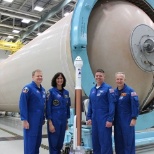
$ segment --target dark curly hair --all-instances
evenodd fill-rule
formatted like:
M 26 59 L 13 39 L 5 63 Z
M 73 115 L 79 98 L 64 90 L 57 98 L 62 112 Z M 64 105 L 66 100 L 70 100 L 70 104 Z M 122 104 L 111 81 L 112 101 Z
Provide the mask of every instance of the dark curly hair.
M 65 87 L 66 85 L 66 79 L 63 73 L 61 72 L 59 72 L 55 74 L 51 81 L 51 86 L 53 87 L 57 87 L 56 79 L 61 75 L 63 79 L 63 82 L 62 87 Z

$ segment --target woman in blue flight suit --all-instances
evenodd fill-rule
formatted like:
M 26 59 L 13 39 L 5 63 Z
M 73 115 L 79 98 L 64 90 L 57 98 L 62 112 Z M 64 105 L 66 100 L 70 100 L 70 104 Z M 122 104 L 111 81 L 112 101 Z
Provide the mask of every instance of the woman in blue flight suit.
M 48 122 L 48 128 L 47 126 L 48 134 L 49 148 L 50 154 L 60 154 L 61 148 L 62 150 L 65 135 L 65 131 L 67 128 L 68 119 L 70 118 L 70 107 L 71 103 L 70 101 L 69 92 L 66 90 L 64 88 L 66 84 L 66 80 L 64 75 L 60 72 L 57 72 L 52 79 L 51 84 L 52 88 L 47 92 L 46 114 L 46 115 Z
M 114 127 L 114 132 L 115 146 L 115 150 L 117 154 L 135 154 L 135 129 L 136 119 L 138 115 L 139 111 L 139 104 L 138 97 L 136 93 L 133 89 L 125 84 L 125 74 L 121 72 L 117 72 L 115 76 L 116 77 L 116 81 L 117 87 L 115 90 L 115 94 L 117 99 L 115 110 Z

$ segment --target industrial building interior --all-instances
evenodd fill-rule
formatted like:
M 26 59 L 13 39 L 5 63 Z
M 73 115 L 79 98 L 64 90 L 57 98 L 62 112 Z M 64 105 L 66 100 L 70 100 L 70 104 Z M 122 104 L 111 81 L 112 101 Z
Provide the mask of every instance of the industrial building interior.
M 1 0 L 0 3 L 0 49 L 4 51 L 9 51 L 12 53 L 16 52 L 17 50 L 27 43 L 32 40 L 43 32 L 58 21 L 72 12 L 76 3 L 76 0 Z M 13 46 L 12 48 L 10 47 Z
M 143 101 L 140 103 L 142 111 L 137 121 L 136 132 L 136 154 L 153 154 L 154 146 L 154 124 L 153 120 L 154 112 L 154 63 L 153 59 L 154 55 L 154 0 L 0 0 L 0 87 L 1 85 L 0 94 L 0 154 L 11 154 L 9 153 L 19 154 L 23 154 L 23 138 L 22 125 L 19 112 L 14 112 L 14 110 L 18 111 L 18 102 L 17 97 L 21 88 L 27 81 L 31 80 L 30 75 L 32 69 L 38 67 L 42 70 L 46 80 L 43 84 L 48 88 L 51 81 L 51 77 L 57 69 L 65 73 L 69 82 L 69 86 L 70 95 L 74 97 L 75 82 L 74 75 L 74 54 L 81 54 L 84 49 L 89 55 L 84 59 L 87 66 L 97 67 L 98 66 L 105 66 L 108 72 L 113 72 L 114 67 L 126 68 L 129 83 L 133 80 L 132 85 L 137 87 L 141 96 Z M 93 154 L 91 136 L 91 127 L 85 125 L 86 121 L 86 113 L 83 108 L 82 115 L 82 137 L 84 154 Z M 75 109 L 71 108 L 71 117 L 69 120 L 69 130 L 65 132 L 64 148 L 61 154 L 71 154 L 66 150 L 73 147 L 73 131 Z M 144 36 L 144 32 L 150 33 L 152 30 L 152 35 L 146 35 L 146 39 L 142 39 L 138 42 L 144 44 L 148 39 L 150 40 L 146 45 L 144 50 L 149 57 L 143 60 L 143 53 L 142 49 L 132 51 L 133 46 L 139 46 L 136 40 L 140 39 L 140 35 L 133 37 L 133 32 L 140 26 Z M 47 135 L 47 127 L 46 122 L 43 129 L 42 143 L 40 149 L 40 154 L 49 154 L 49 149 Z M 94 85 L 90 77 L 89 68 L 88 71 L 83 75 L 88 74 L 86 82 Z M 123 56 L 124 58 L 117 58 L 117 62 L 113 63 L 116 57 L 123 55 L 123 50 L 131 51 Z M 88 98 L 86 91 L 88 88 L 83 86 L 83 95 L 82 99 Z M 129 58 L 128 69 L 126 64 L 121 65 L 119 62 L 127 60 L 127 56 Z M 130 34 L 130 30 L 132 33 L 130 39 L 123 43 L 124 37 Z M 114 32 L 117 34 L 113 36 L 113 40 L 108 42 L 108 36 Z M 127 7 L 123 9 L 127 16 L 118 10 L 122 5 Z M 109 10 L 113 13 L 116 10 L 120 14 L 115 14 L 116 19 L 111 16 Z M 1 107 L 12 109 L 12 111 L 1 111 Z M 114 41 L 115 42 L 116 50 L 120 52 L 114 52 L 112 46 Z M 134 84 L 135 82 L 143 88 L 146 87 L 143 91 Z M 119 46 L 116 43 L 119 38 L 122 40 Z M 109 75 L 107 77 L 109 81 L 114 82 Z M 123 33 L 118 33 L 119 29 L 124 29 Z M 139 58 L 139 62 L 134 58 L 137 54 Z M 10 96 L 14 104 L 9 103 Z M 134 45 L 131 41 L 132 37 L 135 41 Z M 115 146 L 113 142 L 113 153 L 115 154 L 114 150 Z M 98 41 L 102 39 L 103 45 Z M 81 15 L 76 11 L 81 10 Z M 79 29 L 77 34 L 74 30 Z M 113 4 L 114 11 L 111 10 Z M 126 17 L 126 22 L 122 20 Z M 106 50 L 105 57 L 103 51 Z M 99 17 L 99 11 L 102 13 Z M 91 15 L 88 19 L 88 13 Z M 100 23 L 96 25 L 95 21 Z M 107 46 L 107 49 L 101 46 Z M 108 65 L 104 62 L 106 59 Z M 90 71 L 93 73 L 93 67 Z M 118 4 L 122 4 L 119 8 Z M 139 20 L 135 19 L 139 16 Z M 76 17 L 76 21 L 72 20 Z M 86 29 L 86 21 L 88 29 Z M 116 26 L 116 21 L 119 23 Z M 5 105 L 4 101 L 8 102 Z M 52 25 L 54 27 L 52 32 Z M 93 55 L 92 50 L 95 51 Z M 112 27 L 110 30 L 108 27 Z

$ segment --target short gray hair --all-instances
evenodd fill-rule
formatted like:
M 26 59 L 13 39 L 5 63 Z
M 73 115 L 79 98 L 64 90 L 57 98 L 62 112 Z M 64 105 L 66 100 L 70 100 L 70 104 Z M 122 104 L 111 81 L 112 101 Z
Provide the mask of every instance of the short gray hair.
M 122 74 L 124 77 L 125 79 L 125 73 L 123 72 L 116 72 L 115 74 L 115 78 L 118 74 Z
M 43 72 L 39 69 L 37 69 L 32 72 L 32 76 L 34 76 L 36 72 Z

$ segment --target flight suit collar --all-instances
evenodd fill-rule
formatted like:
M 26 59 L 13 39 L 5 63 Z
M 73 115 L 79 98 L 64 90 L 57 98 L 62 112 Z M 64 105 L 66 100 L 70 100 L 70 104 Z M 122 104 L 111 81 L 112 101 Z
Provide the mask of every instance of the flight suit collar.
M 117 86 L 117 91 L 122 91 L 128 86 L 125 84 L 124 83 L 124 87 L 120 90 L 118 88 Z
M 119 90 L 117 86 L 117 89 L 116 87 L 118 95 L 120 96 L 123 91 L 124 91 L 127 86 L 125 83 L 123 89 Z
M 32 84 L 38 89 L 42 90 L 42 85 L 40 85 L 40 89 L 34 81 L 32 81 Z
M 63 87 L 62 90 L 57 89 L 57 87 L 53 87 L 54 90 L 59 93 L 63 93 L 64 89 Z
M 106 83 L 104 82 L 103 82 L 98 89 L 104 87 L 102 86 Z M 97 89 L 96 86 L 97 88 L 97 83 L 95 86 L 95 89 Z

